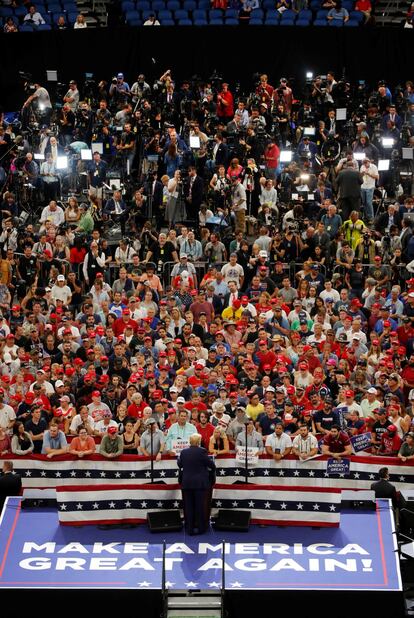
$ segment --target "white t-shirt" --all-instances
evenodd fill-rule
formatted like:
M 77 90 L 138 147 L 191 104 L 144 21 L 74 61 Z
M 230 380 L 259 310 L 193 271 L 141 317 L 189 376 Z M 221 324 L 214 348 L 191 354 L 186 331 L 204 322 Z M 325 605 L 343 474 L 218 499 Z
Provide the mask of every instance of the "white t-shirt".
M 378 175 L 378 170 L 375 165 L 371 163 L 368 168 L 363 164 L 360 169 L 360 173 L 362 174 L 362 178 L 363 182 L 361 186 L 362 189 L 374 189 L 376 184 L 376 179 L 371 177 L 370 175 Z
M 284 433 L 280 436 L 278 436 L 274 433 L 267 436 L 265 443 L 266 447 L 271 447 L 274 453 L 278 448 L 280 451 L 281 454 L 288 448 L 292 448 L 292 439 L 286 434 Z
M 70 425 L 70 433 L 75 434 L 73 433 L 77 433 L 77 430 L 80 425 L 84 423 L 79 413 L 72 419 L 72 421 Z M 88 416 L 88 425 L 93 429 L 95 429 L 95 423 L 92 417 L 93 416 Z
M 68 300 L 72 297 L 72 293 L 70 289 L 66 284 L 62 288 L 58 285 L 53 285 L 51 292 L 51 297 L 54 299 L 63 301 L 64 304 L 67 304 Z
M 223 275 L 225 283 L 227 284 L 232 280 L 236 282 L 239 287 L 240 285 L 240 280 L 244 275 L 244 270 L 242 266 L 236 263 L 233 267 L 230 263 L 223 265 L 221 270 L 221 274 Z
M 10 422 L 15 420 L 16 419 L 16 415 L 12 407 L 6 404 L 2 404 L 4 405 L 0 408 L 0 427 L 6 430 L 7 431 Z

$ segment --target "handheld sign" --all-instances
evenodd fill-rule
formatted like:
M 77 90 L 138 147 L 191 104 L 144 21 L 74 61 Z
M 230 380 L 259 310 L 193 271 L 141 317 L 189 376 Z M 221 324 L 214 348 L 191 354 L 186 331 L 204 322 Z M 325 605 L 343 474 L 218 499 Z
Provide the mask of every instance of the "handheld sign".
M 350 459 L 340 459 L 330 458 L 327 462 L 327 472 L 328 476 L 334 476 L 338 475 L 343 476 L 349 476 L 350 470 Z

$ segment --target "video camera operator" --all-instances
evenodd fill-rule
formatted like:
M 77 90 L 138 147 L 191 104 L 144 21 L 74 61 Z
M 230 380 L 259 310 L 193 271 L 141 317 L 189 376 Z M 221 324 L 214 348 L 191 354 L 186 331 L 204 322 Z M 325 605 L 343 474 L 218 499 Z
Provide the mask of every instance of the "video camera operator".
M 130 89 L 128 83 L 124 81 L 124 74 L 120 72 L 117 76 L 112 79 L 110 88 L 109 89 L 109 96 L 111 100 L 111 106 L 118 110 L 122 108 L 125 103 L 129 101 L 131 96 Z
M 50 125 L 51 118 L 53 110 L 50 98 L 49 92 L 37 82 L 34 85 L 35 90 L 26 100 L 23 105 L 23 109 L 28 108 L 33 103 L 35 115 L 39 124 Z
M 93 127 L 93 114 L 90 107 L 86 101 L 82 101 L 79 105 L 78 111 L 76 115 L 76 123 L 75 136 L 77 140 L 90 144 L 91 142 Z
M 132 103 L 136 106 L 140 104 L 142 100 L 150 96 L 151 94 L 151 87 L 145 80 L 145 75 L 141 73 L 137 76 L 137 81 L 133 83 L 132 88 L 131 86 Z
M 65 103 L 61 109 L 59 113 L 58 119 L 60 140 L 62 145 L 64 147 L 70 144 L 72 140 L 76 121 L 76 117 L 69 104 Z

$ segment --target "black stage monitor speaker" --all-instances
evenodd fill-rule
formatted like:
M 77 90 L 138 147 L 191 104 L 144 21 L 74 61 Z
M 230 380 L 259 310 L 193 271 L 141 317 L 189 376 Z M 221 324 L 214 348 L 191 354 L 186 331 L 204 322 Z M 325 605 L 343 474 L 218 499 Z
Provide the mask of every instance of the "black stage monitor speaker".
M 180 512 L 177 510 L 170 510 L 166 511 L 156 512 L 151 512 L 147 513 L 147 520 L 148 526 L 151 532 L 172 531 L 177 531 L 182 529 L 182 522 L 180 516 Z
M 251 516 L 251 511 L 228 510 L 220 509 L 214 523 L 214 527 L 219 530 L 230 530 L 242 532 L 247 532 L 249 528 Z

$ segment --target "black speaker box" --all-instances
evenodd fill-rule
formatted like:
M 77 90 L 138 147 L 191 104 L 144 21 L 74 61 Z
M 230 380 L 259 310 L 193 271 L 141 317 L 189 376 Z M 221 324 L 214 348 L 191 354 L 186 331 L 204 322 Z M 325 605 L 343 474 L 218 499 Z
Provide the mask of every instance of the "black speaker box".
M 249 511 L 228 510 L 220 509 L 214 523 L 214 527 L 218 530 L 230 530 L 242 532 L 247 532 L 249 529 L 251 516 L 251 512 Z
M 147 521 L 150 532 L 173 531 L 177 531 L 182 529 L 182 523 L 179 510 L 170 510 L 166 511 L 156 512 L 151 512 L 147 513 Z

